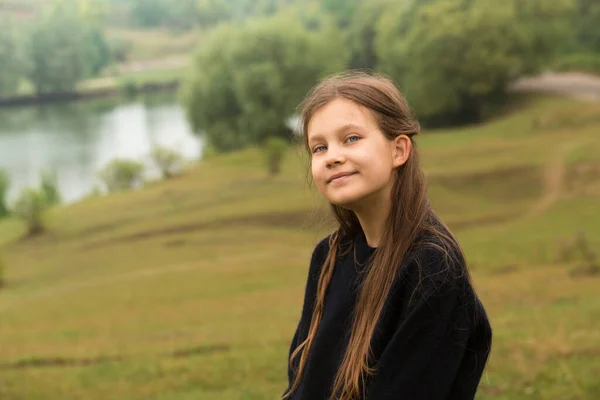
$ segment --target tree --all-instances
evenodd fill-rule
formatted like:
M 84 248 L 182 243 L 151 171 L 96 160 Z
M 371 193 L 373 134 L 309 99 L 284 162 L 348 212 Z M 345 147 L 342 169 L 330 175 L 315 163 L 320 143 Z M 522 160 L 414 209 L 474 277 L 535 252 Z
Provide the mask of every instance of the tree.
M 85 76 L 86 72 L 85 26 L 79 18 L 75 9 L 70 7 L 70 2 L 59 2 L 44 12 L 33 24 L 29 37 L 29 42 L 27 48 L 31 67 L 29 71 L 29 77 L 38 94 L 58 92 L 71 92 L 75 90 L 77 82 Z
M 349 27 L 349 42 L 352 53 L 350 63 L 351 69 L 375 69 L 377 65 L 377 57 L 375 49 L 376 26 L 381 16 L 391 5 L 390 0 L 375 0 L 367 2 L 361 2 L 356 8 Z
M 43 192 L 32 188 L 24 188 L 15 203 L 13 213 L 20 218 L 26 223 L 29 235 L 41 234 L 44 230 L 43 212 L 49 206 Z
M 44 170 L 41 174 L 40 190 L 43 194 L 46 201 L 49 206 L 53 205 L 60 204 L 61 200 L 58 184 L 58 180 L 56 172 L 49 170 Z
M 10 181 L 8 173 L 4 170 L 0 170 L 0 219 L 7 216 L 9 212 L 6 201 L 7 199 L 8 189 L 10 185 Z
M 577 0 L 576 4 L 577 10 L 575 21 L 576 43 L 584 49 L 582 50 L 590 50 L 594 52 L 600 52 L 600 29 L 598 28 L 600 25 L 600 3 L 596 0 Z
M 15 94 L 19 86 L 20 81 L 23 76 L 23 59 L 21 51 L 21 44 L 17 35 L 13 22 L 5 16 L 0 22 L 0 98 L 7 97 Z
M 144 165 L 138 161 L 126 159 L 115 159 L 110 162 L 99 172 L 99 176 L 106 186 L 109 193 L 117 192 L 141 186 L 143 184 L 144 172 Z
M 173 149 L 159 145 L 154 145 L 151 151 L 151 157 L 158 169 L 159 169 L 163 179 L 169 179 L 180 174 L 183 168 L 184 161 L 183 157 L 180 153 Z
M 166 19 L 169 9 L 167 3 L 163 0 L 132 0 L 130 16 L 134 23 L 142 27 L 153 27 L 160 26 Z
M 298 21 L 288 16 L 280 16 L 253 21 L 239 28 L 228 26 L 221 27 L 204 43 L 195 57 L 193 72 L 187 83 L 182 86 L 186 89 L 183 96 L 188 118 L 196 132 L 204 131 L 211 146 L 220 151 L 238 149 L 251 144 L 263 143 L 268 136 L 286 137 L 288 133 L 284 120 L 291 115 L 307 91 L 323 75 L 343 69 L 347 59 L 342 40 L 335 31 L 324 29 L 315 34 L 307 32 Z
M 112 56 L 111 54 L 111 50 L 104 35 L 103 31 L 98 28 L 89 28 L 85 29 L 84 44 L 85 72 L 86 76 L 96 76 L 101 72 L 103 68 L 110 64 Z
M 570 0 L 539 0 L 495 2 L 491 0 L 430 0 L 429 4 L 422 6 L 414 2 L 398 6 L 383 16 L 377 26 L 376 53 L 380 63 L 380 70 L 395 79 L 421 118 L 432 119 L 442 117 L 446 120 L 458 116 L 462 120 L 479 120 L 485 115 L 486 104 L 503 93 L 510 81 L 523 74 L 535 72 L 547 62 L 557 44 L 566 37 L 564 29 L 567 25 Z

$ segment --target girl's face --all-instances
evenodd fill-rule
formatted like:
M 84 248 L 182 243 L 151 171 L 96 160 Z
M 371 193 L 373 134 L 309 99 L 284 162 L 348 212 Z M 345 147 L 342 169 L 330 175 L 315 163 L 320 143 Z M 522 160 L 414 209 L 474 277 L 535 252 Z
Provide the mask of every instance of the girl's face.
M 354 102 L 343 98 L 337 98 L 317 110 L 308 123 L 307 132 L 309 150 L 312 156 L 312 176 L 318 189 L 328 201 L 336 205 L 355 211 L 369 204 L 381 204 L 380 201 L 390 199 L 393 173 L 395 168 L 405 163 L 410 151 L 410 139 L 405 135 L 400 135 L 390 141 L 380 130 L 370 111 Z

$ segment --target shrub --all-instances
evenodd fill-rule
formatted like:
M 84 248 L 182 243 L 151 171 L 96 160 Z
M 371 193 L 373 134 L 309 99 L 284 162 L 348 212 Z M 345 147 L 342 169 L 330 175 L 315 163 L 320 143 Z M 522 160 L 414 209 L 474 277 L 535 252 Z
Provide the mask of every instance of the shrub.
M 100 171 L 99 175 L 106 186 L 109 192 L 117 192 L 123 190 L 130 189 L 139 186 L 143 183 L 143 179 L 144 165 L 134 160 L 120 159 L 115 159 L 108 164 Z
M 5 265 L 3 261 L 1 253 L 0 254 L 0 289 L 6 286 L 5 273 Z
M 57 176 L 55 172 L 45 171 L 41 175 L 41 190 L 43 193 L 48 204 L 49 205 L 53 205 L 61 203 L 60 193 L 59 193 Z
M 13 209 L 14 214 L 23 220 L 27 225 L 28 234 L 32 235 L 40 233 L 44 231 L 43 212 L 48 205 L 47 200 L 43 191 L 30 188 L 23 188 L 16 202 Z
M 279 173 L 281 169 L 281 166 L 285 152 L 288 146 L 285 140 L 281 138 L 277 137 L 271 137 L 266 140 L 265 145 L 265 151 L 266 159 L 268 170 L 271 175 L 275 175 Z
M 158 145 L 157 145 L 152 148 L 151 155 L 152 159 L 159 169 L 163 178 L 168 179 L 181 173 L 183 166 L 183 157 L 177 151 Z
M 10 185 L 10 180 L 8 175 L 5 170 L 0 170 L 0 219 L 6 216 L 10 213 L 6 204 L 6 200 L 8 189 Z
M 600 74 L 600 55 L 593 53 L 576 53 L 572 54 L 566 55 L 560 57 L 554 62 L 553 69 L 557 71 L 564 72 L 576 71 L 577 72 L 585 72 L 595 74 Z
M 119 82 L 119 90 L 122 95 L 128 98 L 132 98 L 136 96 L 138 92 L 138 86 L 136 82 L 136 81 L 131 78 L 127 78 L 122 80 Z

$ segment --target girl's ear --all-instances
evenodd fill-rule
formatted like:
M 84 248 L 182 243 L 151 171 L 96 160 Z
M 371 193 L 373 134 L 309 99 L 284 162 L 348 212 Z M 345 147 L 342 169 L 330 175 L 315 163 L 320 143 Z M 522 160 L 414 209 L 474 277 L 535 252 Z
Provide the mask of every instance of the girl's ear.
M 412 145 L 411 140 L 407 135 L 402 134 L 394 138 L 392 142 L 392 160 L 394 168 L 398 167 L 402 165 L 407 161 L 409 156 L 412 149 Z

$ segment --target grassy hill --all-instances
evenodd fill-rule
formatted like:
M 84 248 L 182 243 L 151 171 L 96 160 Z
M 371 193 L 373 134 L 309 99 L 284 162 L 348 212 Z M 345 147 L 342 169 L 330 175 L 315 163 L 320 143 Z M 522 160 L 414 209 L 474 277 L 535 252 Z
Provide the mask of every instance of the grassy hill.
M 307 185 L 302 155 L 291 149 L 281 176 L 268 179 L 259 150 L 250 150 L 209 158 L 176 180 L 155 183 L 139 191 L 89 199 L 72 206 L 53 209 L 48 215 L 50 230 L 45 236 L 25 240 L 20 222 L 11 219 L 0 223 L 0 243 L 7 269 L 8 286 L 0 291 L 0 399 L 50 399 L 54 398 L 96 400 L 276 399 L 285 387 L 287 348 L 299 316 L 310 253 L 315 243 L 328 232 L 328 224 L 310 216 L 324 214 L 324 204 Z M 456 130 L 425 132 L 418 141 L 430 183 L 430 194 L 435 207 L 460 238 L 470 263 L 476 287 L 488 310 L 494 329 L 494 350 L 480 387 L 479 399 L 597 399 L 600 395 L 600 329 L 600 278 L 567 243 L 580 235 L 593 250 L 600 244 L 600 140 L 600 105 L 550 97 L 524 98 L 512 112 L 488 124 Z

